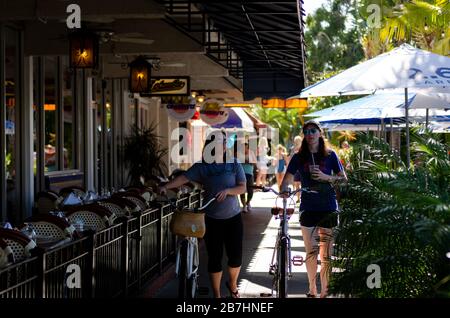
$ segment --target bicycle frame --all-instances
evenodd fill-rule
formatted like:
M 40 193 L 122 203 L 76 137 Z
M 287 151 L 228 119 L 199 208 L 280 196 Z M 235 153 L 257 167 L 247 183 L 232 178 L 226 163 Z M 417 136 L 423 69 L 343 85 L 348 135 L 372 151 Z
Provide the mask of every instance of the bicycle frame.
M 181 240 L 177 251 L 176 264 L 176 273 L 179 281 L 178 288 L 178 297 L 190 299 L 195 298 L 197 287 L 198 270 L 199 264 L 198 242 L 197 238 L 191 237 L 186 237 Z
M 292 276 L 292 264 L 299 265 L 303 265 L 303 259 L 291 259 L 291 246 L 290 237 L 288 233 L 288 217 L 287 210 L 288 200 L 299 192 L 318 193 L 315 191 L 311 191 L 305 188 L 303 188 L 292 192 L 288 191 L 287 196 L 283 196 L 283 212 L 280 218 L 280 225 L 270 266 L 269 273 L 274 275 L 272 287 L 272 296 L 275 289 L 278 298 L 285 298 L 288 296 L 287 283 L 288 279 Z M 271 188 L 259 187 L 254 187 L 261 189 L 265 192 L 271 191 L 278 196 L 282 195 Z
M 178 298 L 185 299 L 185 298 L 190 299 L 195 298 L 198 287 L 198 281 L 199 255 L 198 246 L 198 239 L 194 237 L 183 237 L 180 241 L 177 251 L 176 262 L 176 272 L 178 279 Z M 193 212 L 199 212 L 203 210 L 213 202 L 215 197 L 200 208 L 193 209 Z
M 287 198 L 283 198 L 283 212 L 280 218 L 280 226 L 278 232 L 277 239 L 275 245 L 274 253 L 272 257 L 272 262 L 269 268 L 273 269 L 274 278 L 272 286 L 272 295 L 275 288 L 278 298 L 283 298 L 287 297 L 287 281 L 292 275 L 291 250 L 290 237 L 288 233 Z

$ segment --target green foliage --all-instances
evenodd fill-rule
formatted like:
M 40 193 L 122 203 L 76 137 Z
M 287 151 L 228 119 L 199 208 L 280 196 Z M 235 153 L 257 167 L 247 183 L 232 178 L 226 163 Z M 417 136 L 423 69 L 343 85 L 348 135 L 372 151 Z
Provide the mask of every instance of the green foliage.
M 301 130 L 302 124 L 304 120 L 301 114 L 298 109 L 291 109 L 287 110 L 272 108 L 264 108 L 260 106 L 252 107 L 251 112 L 263 122 L 268 124 L 274 128 L 279 129 L 280 142 L 287 146 L 292 142 L 294 137 L 300 134 Z
M 361 2 L 359 9 L 360 14 L 366 18 L 370 12 L 367 12 L 367 6 L 371 4 L 381 5 L 382 21 L 381 28 L 375 27 L 368 27 L 365 41 L 366 56 L 372 57 L 390 49 L 403 43 L 409 43 L 420 48 L 443 55 L 450 55 L 450 1 L 446 0 L 420 0 L 403 1 L 399 0 L 393 1 L 365 0 Z
M 164 174 L 163 170 L 166 168 L 164 157 L 167 153 L 167 149 L 162 148 L 159 142 L 160 137 L 155 132 L 156 128 L 156 124 L 151 124 L 149 128 L 140 128 L 136 125 L 132 125 L 130 136 L 126 137 L 124 146 L 122 152 L 124 162 L 129 169 L 129 178 L 131 186 L 141 184 L 140 178 L 142 177 L 147 180 L 156 175 L 163 176 Z
M 343 70 L 354 65 L 364 57 L 364 53 L 360 42 L 362 31 L 357 23 L 357 12 L 354 1 L 350 0 L 329 0 L 327 7 L 323 6 L 317 10 L 314 14 L 308 16 L 306 20 L 307 29 L 305 33 L 305 40 L 307 44 L 307 71 L 309 82 L 314 82 L 326 72 Z
M 417 165 L 409 172 L 396 153 L 390 151 L 389 145 L 379 139 L 360 133 L 357 143 L 353 143 L 352 170 L 349 174 L 349 183 L 341 189 L 342 197 L 341 223 L 337 231 L 334 267 L 340 271 L 333 274 L 330 288 L 333 293 L 356 297 L 430 297 L 443 296 L 450 297 L 450 260 L 445 256 L 450 250 L 450 163 L 447 146 L 439 141 L 433 134 L 414 128 L 412 132 L 412 156 Z M 381 288 L 368 289 L 365 281 L 369 275 L 366 271 L 369 264 L 378 264 L 381 269 Z

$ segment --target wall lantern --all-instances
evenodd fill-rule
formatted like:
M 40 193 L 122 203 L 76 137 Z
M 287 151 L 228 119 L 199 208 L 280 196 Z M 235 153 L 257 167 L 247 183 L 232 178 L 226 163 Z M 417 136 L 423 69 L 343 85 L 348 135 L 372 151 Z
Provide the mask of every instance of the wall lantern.
M 98 37 L 93 33 L 86 31 L 78 31 L 69 35 L 70 53 L 70 68 L 79 68 L 83 69 L 90 68 L 96 68 L 98 64 Z
M 151 83 L 150 79 L 151 75 L 151 64 L 143 57 L 139 57 L 129 64 L 130 68 L 129 88 L 130 92 L 135 93 L 146 93 L 150 92 L 151 88 Z
M 205 100 L 205 96 L 202 94 L 198 95 L 197 95 L 196 99 L 198 103 L 203 103 Z

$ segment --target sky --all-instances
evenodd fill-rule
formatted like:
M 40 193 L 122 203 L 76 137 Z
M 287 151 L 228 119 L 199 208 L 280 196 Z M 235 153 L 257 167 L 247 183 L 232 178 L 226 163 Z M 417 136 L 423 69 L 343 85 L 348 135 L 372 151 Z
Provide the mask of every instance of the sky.
M 303 7 L 306 13 L 306 15 L 312 14 L 313 12 L 323 4 L 327 3 L 327 0 L 304 0 L 304 2 Z

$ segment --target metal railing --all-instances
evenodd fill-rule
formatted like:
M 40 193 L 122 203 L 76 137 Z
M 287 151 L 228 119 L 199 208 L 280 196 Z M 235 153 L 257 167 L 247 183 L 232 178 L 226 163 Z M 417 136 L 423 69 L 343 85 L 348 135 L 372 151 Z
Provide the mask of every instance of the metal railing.
M 174 260 L 176 249 L 176 237 L 169 231 L 169 225 L 174 209 L 169 205 L 164 205 L 159 208 L 149 209 L 143 212 L 136 213 L 130 218 L 98 232 L 88 234 L 81 238 L 60 247 L 47 251 L 36 249 L 34 256 L 23 261 L 11 265 L 0 270 L 0 298 L 86 298 L 101 297 L 105 298 L 121 296 L 138 293 L 144 284 L 161 274 L 165 266 Z M 178 208 L 199 206 L 202 196 L 201 191 L 196 191 L 178 200 L 176 204 Z

